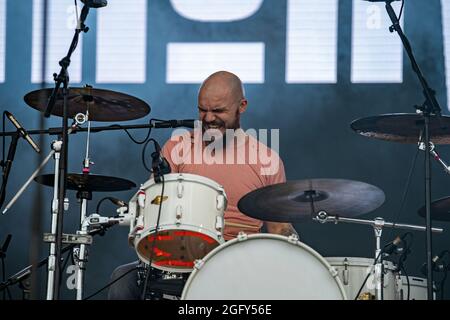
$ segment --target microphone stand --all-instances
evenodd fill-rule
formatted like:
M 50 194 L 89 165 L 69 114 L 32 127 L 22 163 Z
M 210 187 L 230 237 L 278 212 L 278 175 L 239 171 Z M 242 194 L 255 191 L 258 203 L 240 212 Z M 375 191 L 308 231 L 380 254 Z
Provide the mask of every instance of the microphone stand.
M 3 168 L 2 183 L 0 193 L 0 208 L 2 207 L 5 200 L 6 194 L 6 188 L 9 176 L 9 175 L 15 155 L 17 146 L 18 140 L 20 136 L 20 132 L 18 129 L 12 136 L 11 142 L 9 147 L 8 154 L 6 162 L 1 164 Z
M 55 87 L 48 101 L 44 115 L 45 117 L 49 117 L 55 104 L 56 98 L 62 84 L 63 86 L 62 90 L 63 100 L 62 141 L 61 154 L 59 162 L 59 177 L 58 184 L 59 188 L 58 203 L 58 210 L 56 223 L 55 246 L 55 264 L 52 299 L 59 300 L 60 274 L 60 268 L 62 243 L 63 225 L 64 201 L 66 193 L 67 164 L 68 154 L 68 103 L 67 103 L 69 91 L 68 87 L 69 83 L 69 79 L 68 68 L 70 64 L 70 58 L 77 46 L 80 32 L 88 32 L 88 28 L 83 24 L 89 12 L 89 6 L 84 5 L 82 9 L 78 25 L 67 54 L 59 63 L 61 69 L 58 75 L 54 74 Z
M 416 74 L 423 89 L 423 93 L 425 97 L 425 101 L 422 106 L 416 108 L 421 112 L 424 119 L 424 128 L 423 135 L 425 146 L 425 196 L 426 218 L 426 253 L 428 266 L 427 279 L 427 294 L 428 300 L 433 300 L 433 285 L 432 262 L 432 241 L 431 218 L 431 168 L 430 145 L 430 135 L 429 128 L 430 118 L 432 114 L 436 115 L 437 117 L 441 117 L 441 109 L 435 95 L 435 91 L 430 88 L 418 65 L 413 53 L 412 48 L 400 25 L 399 20 L 391 4 L 394 0 L 386 0 L 385 6 L 388 14 L 393 24 L 389 29 L 391 33 L 395 30 L 399 36 L 403 44 L 405 50 L 410 60 L 413 70 Z

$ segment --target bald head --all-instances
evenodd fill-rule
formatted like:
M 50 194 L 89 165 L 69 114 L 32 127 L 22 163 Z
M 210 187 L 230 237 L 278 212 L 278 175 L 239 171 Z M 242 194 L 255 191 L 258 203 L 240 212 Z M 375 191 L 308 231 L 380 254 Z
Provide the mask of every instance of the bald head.
M 219 71 L 212 74 L 207 78 L 205 79 L 200 88 L 199 93 L 200 95 L 203 91 L 218 92 L 216 93 L 228 94 L 232 95 L 236 99 L 244 99 L 244 90 L 243 85 L 239 77 L 234 74 L 227 71 Z
M 240 127 L 240 115 L 246 110 L 247 100 L 245 99 L 243 86 L 241 81 L 235 74 L 225 71 L 220 71 L 212 74 L 203 82 L 200 88 L 198 96 L 198 105 L 200 117 L 206 129 L 211 128 L 219 129 L 223 133 L 227 129 L 235 129 Z

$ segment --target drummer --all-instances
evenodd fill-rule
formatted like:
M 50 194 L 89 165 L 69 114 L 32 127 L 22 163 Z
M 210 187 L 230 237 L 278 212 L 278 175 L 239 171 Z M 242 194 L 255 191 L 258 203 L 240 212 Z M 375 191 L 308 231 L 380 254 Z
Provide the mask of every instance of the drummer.
M 200 129 L 173 136 L 164 146 L 162 150 L 163 157 L 167 160 L 170 165 L 172 173 L 187 173 L 199 175 L 212 179 L 224 187 L 228 200 L 228 205 L 224 215 L 225 224 L 224 229 L 224 236 L 225 240 L 233 239 L 241 232 L 252 234 L 261 232 L 264 224 L 266 232 L 288 236 L 297 233 L 290 223 L 264 222 L 242 214 L 237 207 L 237 203 L 243 196 L 252 191 L 273 184 L 282 183 L 286 181 L 284 166 L 277 153 L 251 135 L 247 134 L 241 127 L 240 118 L 247 108 L 248 102 L 245 96 L 242 82 L 235 74 L 225 71 L 219 71 L 211 75 L 202 83 L 198 95 L 198 107 L 199 115 L 202 125 Z M 108 295 L 108 299 L 140 299 L 141 290 L 137 284 L 137 272 L 131 272 L 111 286 Z M 112 279 L 117 279 L 137 266 L 135 262 L 117 268 L 112 275 Z M 270 159 L 270 163 L 261 160 L 260 154 L 265 154 L 265 160 Z

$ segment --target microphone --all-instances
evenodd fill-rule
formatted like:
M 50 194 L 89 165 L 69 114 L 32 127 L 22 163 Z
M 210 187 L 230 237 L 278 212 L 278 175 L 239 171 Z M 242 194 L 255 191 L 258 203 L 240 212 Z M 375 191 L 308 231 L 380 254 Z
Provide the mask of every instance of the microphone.
M 153 139 L 155 147 L 155 152 L 151 153 L 152 161 L 152 171 L 154 175 L 154 178 L 157 183 L 161 182 L 160 178 L 162 175 L 171 173 L 171 169 L 170 165 L 167 160 L 162 156 L 161 152 L 161 148 L 157 141 Z
M 448 253 L 448 250 L 445 250 L 440 253 L 440 254 L 433 257 L 432 260 L 432 270 L 436 272 L 441 272 L 446 271 L 447 267 L 447 266 L 444 265 L 444 262 L 442 258 L 444 257 L 444 255 Z M 428 265 L 427 263 L 424 263 L 420 269 L 422 274 L 427 275 Z
M 404 238 L 409 234 L 407 233 L 401 236 L 397 235 L 395 239 L 391 242 L 386 245 L 385 246 L 382 251 L 384 253 L 388 255 L 390 255 L 394 253 L 396 251 L 402 251 L 403 249 L 400 245 L 404 242 Z
M 22 137 L 26 140 L 37 153 L 40 153 L 40 149 L 38 146 L 27 132 L 15 118 L 10 112 L 6 111 L 5 112 L 5 113 L 8 118 L 20 133 Z
M 107 6 L 107 0 L 81 0 L 85 5 L 91 8 L 99 8 Z
M 114 204 L 119 207 L 128 207 L 128 204 L 125 202 L 119 199 L 112 197 L 108 197 L 108 201 L 109 200 Z
M 182 127 L 195 128 L 195 122 L 199 120 L 190 119 L 186 119 L 188 120 L 175 120 L 159 121 L 154 123 L 154 127 L 157 128 L 171 128 Z

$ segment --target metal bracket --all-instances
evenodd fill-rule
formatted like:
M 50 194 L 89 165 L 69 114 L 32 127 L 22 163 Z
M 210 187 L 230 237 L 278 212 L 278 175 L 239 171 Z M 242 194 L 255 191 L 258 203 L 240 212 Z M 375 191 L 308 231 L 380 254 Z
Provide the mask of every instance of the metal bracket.
M 70 234 L 63 234 L 62 237 L 62 243 L 69 244 L 82 244 L 89 245 L 93 243 L 93 241 L 92 236 L 88 235 Z M 50 243 L 54 243 L 56 241 L 56 237 L 54 234 L 48 233 L 44 233 L 44 242 Z

